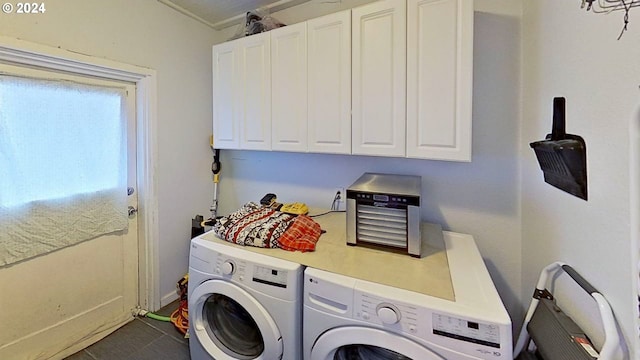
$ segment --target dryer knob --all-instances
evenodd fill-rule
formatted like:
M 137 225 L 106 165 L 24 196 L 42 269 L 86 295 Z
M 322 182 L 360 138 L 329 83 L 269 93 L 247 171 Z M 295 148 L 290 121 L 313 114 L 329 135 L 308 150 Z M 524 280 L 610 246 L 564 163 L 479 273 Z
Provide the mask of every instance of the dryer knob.
M 223 274 L 226 275 L 230 275 L 234 273 L 234 264 L 228 261 L 226 261 L 222 264 L 221 269 Z
M 389 307 L 385 306 L 382 306 L 384 307 L 380 307 L 377 311 L 377 314 L 381 321 L 385 324 L 394 324 L 398 322 L 399 321 L 399 317 L 395 310 Z

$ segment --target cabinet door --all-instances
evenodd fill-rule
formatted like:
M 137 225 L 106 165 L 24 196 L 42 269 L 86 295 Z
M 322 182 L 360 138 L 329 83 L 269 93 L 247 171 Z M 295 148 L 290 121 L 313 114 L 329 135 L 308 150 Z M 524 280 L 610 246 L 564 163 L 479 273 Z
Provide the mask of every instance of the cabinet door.
M 352 120 L 353 126 L 352 153 L 359 154 L 389 156 L 405 156 L 406 116 L 406 5 L 405 0 L 385 0 L 372 3 L 352 10 L 353 68 L 352 94 L 353 108 Z
M 463 161 L 471 161 L 473 36 L 473 0 L 408 0 L 407 70 L 409 74 L 407 96 L 407 156 L 422 158 Z
M 238 111 L 239 89 L 239 53 L 235 41 L 214 46 L 212 52 L 213 82 L 213 135 L 214 141 L 213 146 L 222 149 L 237 149 L 240 145 L 240 131 Z
M 272 149 L 275 150 L 303 152 L 307 151 L 307 47 L 306 22 L 271 30 L 271 39 L 272 113 Z
M 351 150 L 351 10 L 334 14 L 307 21 L 308 47 L 308 146 L 310 152 L 350 154 Z
M 240 145 L 241 149 L 266 150 L 271 150 L 271 73 L 270 50 L 270 38 L 269 33 L 265 32 L 237 40 L 239 55 L 239 77 L 240 89 L 238 97 L 235 99 L 239 105 L 238 115 L 240 121 L 236 124 L 240 125 Z

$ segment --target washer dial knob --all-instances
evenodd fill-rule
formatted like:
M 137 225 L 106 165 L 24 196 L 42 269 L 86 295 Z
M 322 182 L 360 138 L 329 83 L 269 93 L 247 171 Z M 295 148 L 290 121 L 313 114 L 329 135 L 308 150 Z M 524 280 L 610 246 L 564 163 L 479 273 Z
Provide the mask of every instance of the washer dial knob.
M 234 273 L 235 269 L 235 267 L 233 263 L 229 261 L 225 261 L 221 266 L 221 270 L 224 275 L 230 275 Z
M 377 314 L 381 321 L 385 324 L 393 324 L 397 323 L 400 319 L 400 318 L 395 309 L 392 308 L 387 306 L 382 306 L 377 309 Z

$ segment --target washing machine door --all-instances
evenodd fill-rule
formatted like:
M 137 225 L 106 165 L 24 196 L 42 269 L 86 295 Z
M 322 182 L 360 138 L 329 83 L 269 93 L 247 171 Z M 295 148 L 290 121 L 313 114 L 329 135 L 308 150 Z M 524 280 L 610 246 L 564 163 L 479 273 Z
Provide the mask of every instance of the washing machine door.
M 268 360 L 281 359 L 283 352 L 282 338 L 276 324 L 267 311 L 251 294 L 239 287 L 223 280 L 209 280 L 198 286 L 191 295 L 189 312 L 194 312 L 192 317 L 194 333 L 189 336 L 196 339 L 210 356 L 217 360 Z
M 378 329 L 352 326 L 332 329 L 322 334 L 316 341 L 311 350 L 311 360 L 434 360 L 446 360 L 444 358 L 415 342 L 399 335 Z

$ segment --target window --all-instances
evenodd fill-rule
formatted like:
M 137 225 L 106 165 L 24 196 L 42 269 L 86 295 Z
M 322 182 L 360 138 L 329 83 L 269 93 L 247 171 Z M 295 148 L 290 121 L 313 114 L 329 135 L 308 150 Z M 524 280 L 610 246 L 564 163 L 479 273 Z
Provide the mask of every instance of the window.
M 89 193 L 118 187 L 123 178 L 124 137 L 122 122 L 122 90 L 61 81 L 41 80 L 0 75 L 0 154 L 2 158 L 0 172 L 4 175 L 0 179 L 0 206 L 11 207 L 39 200 L 59 199 L 82 193 Z M 117 173 L 111 169 L 121 169 Z
M 105 234 L 126 229 L 128 223 L 126 206 L 127 168 L 127 88 L 127 84 L 46 71 L 0 65 L 0 175 L 0 266 L 18 261 Z

